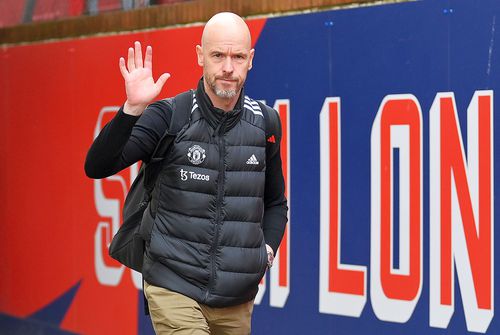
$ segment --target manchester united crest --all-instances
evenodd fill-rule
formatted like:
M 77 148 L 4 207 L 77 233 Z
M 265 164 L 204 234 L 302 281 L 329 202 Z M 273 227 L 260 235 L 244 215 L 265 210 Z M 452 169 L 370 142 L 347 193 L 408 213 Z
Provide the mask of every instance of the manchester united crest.
M 198 145 L 193 145 L 193 146 L 189 148 L 187 155 L 189 160 L 192 164 L 197 165 L 201 164 L 205 159 L 206 158 L 205 149 Z

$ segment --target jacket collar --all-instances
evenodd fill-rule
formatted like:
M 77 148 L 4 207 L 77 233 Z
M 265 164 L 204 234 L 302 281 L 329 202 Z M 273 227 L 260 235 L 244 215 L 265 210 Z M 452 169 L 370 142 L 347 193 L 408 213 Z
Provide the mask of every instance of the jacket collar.
M 200 108 L 203 118 L 207 120 L 211 127 L 218 130 L 222 122 L 224 119 L 224 126 L 225 130 L 231 129 L 239 121 L 244 105 L 244 92 L 242 87 L 240 95 L 236 104 L 233 110 L 227 112 L 214 106 L 211 100 L 204 90 L 203 77 L 199 81 L 196 93 L 196 99 Z

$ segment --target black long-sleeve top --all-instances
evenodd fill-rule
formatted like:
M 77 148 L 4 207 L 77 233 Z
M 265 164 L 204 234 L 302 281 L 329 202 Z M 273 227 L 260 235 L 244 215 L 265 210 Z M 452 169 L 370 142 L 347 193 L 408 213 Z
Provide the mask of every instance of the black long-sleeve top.
M 147 107 L 141 116 L 135 116 L 124 113 L 122 107 L 115 116 L 102 130 L 88 151 L 85 163 L 85 171 L 87 176 L 91 178 L 105 178 L 116 173 L 140 160 L 148 162 L 158 142 L 169 126 L 172 111 L 165 104 L 153 103 Z M 266 155 L 266 176 L 264 202 L 263 230 L 265 241 L 276 253 L 282 238 L 287 220 L 287 201 L 284 195 L 284 183 L 280 153 L 280 147 L 281 130 L 278 128 L 275 143 L 267 142 Z M 220 110 L 216 111 L 208 96 L 204 91 L 202 79 L 197 88 L 197 99 L 204 115 L 215 121 L 214 115 L 220 115 Z M 243 90 L 234 109 L 242 107 Z

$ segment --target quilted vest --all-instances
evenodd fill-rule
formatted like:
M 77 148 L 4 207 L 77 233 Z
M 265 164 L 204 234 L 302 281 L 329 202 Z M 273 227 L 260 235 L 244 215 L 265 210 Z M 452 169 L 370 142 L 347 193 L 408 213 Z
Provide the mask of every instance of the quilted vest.
M 144 278 L 148 283 L 178 292 L 204 304 L 215 307 L 224 307 L 247 302 L 255 297 L 259 283 L 266 270 L 267 257 L 262 228 L 264 201 L 266 150 L 265 123 L 259 104 L 245 96 L 244 108 L 223 115 L 216 127 L 207 120 L 194 100 L 190 122 L 179 132 L 163 165 L 153 195 L 156 200 L 155 216 L 150 218 L 152 222 L 151 239 L 147 242 L 143 272 Z M 146 215 L 151 215 L 151 211 L 146 211 Z

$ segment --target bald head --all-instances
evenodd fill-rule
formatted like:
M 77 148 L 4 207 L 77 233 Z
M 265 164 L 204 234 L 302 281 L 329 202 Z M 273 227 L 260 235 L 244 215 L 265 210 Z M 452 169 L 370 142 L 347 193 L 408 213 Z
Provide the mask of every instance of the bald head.
M 201 45 L 197 45 L 196 49 L 198 60 L 198 64 L 203 67 L 204 81 L 205 90 L 215 106 L 227 110 L 231 110 L 239 97 L 241 90 L 246 79 L 247 73 L 252 67 L 252 62 L 254 54 L 252 47 L 250 31 L 243 19 L 234 13 L 223 12 L 215 15 L 206 24 L 203 31 Z
M 248 27 L 243 19 L 239 16 L 233 13 L 227 12 L 223 12 L 215 15 L 207 22 L 204 28 L 202 36 L 202 48 L 217 42 L 222 39 L 227 40 L 227 42 L 237 42 L 249 50 L 251 49 L 251 35 Z

